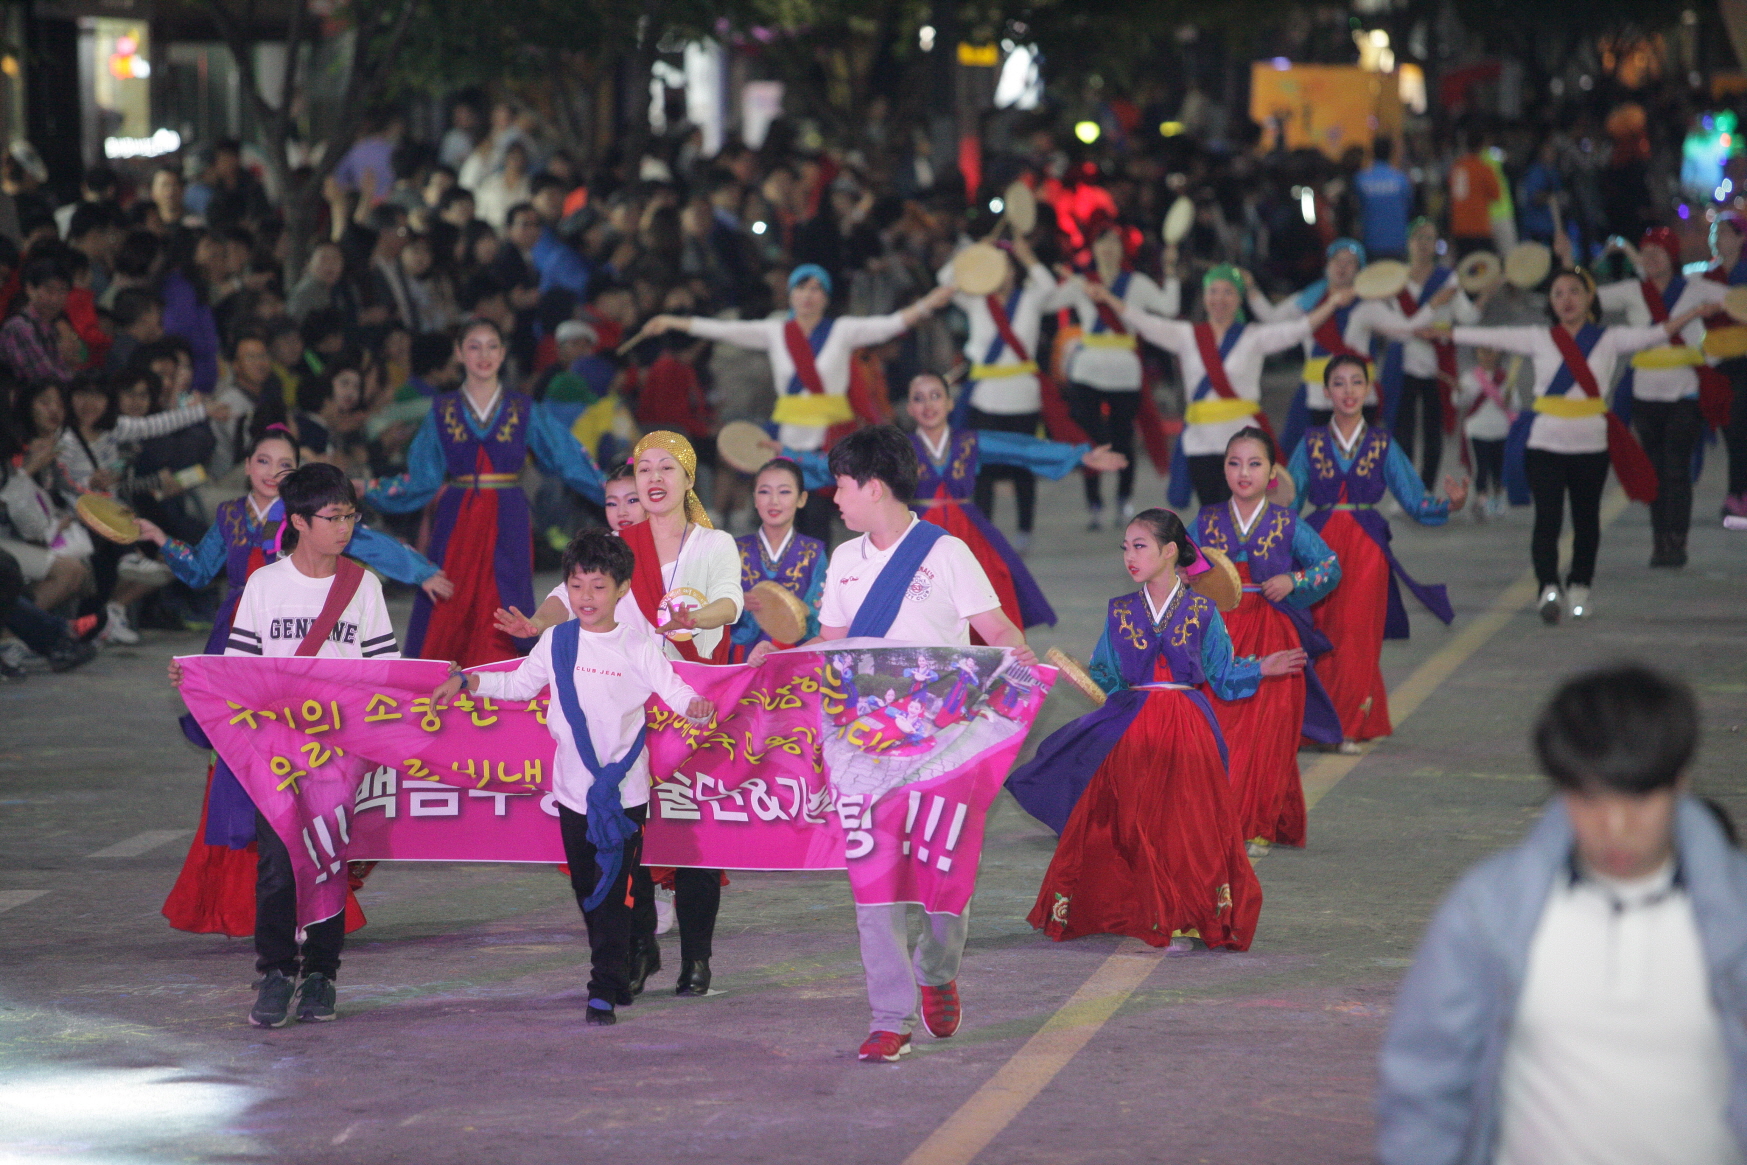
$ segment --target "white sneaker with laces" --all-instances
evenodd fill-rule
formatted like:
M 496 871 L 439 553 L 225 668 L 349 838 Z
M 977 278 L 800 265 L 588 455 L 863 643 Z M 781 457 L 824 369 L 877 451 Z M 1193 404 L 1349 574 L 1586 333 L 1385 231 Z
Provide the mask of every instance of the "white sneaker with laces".
M 132 551 L 121 558 L 117 565 L 118 578 L 159 586 L 168 584 L 173 579 L 173 573 L 165 563 L 149 558 L 137 551 Z
M 120 605 L 112 602 L 106 605 L 107 622 L 99 637 L 100 641 L 129 645 L 139 644 L 140 640 L 139 634 L 131 626 L 128 620 L 126 609 Z
M 1121 505 L 1121 514 L 1124 522 L 1131 521 L 1137 512 L 1135 504 L 1132 500 L 1125 500 Z
M 1590 595 L 1590 586 L 1573 584 L 1568 587 L 1569 609 L 1573 619 L 1584 619 L 1593 615 L 1594 610 Z

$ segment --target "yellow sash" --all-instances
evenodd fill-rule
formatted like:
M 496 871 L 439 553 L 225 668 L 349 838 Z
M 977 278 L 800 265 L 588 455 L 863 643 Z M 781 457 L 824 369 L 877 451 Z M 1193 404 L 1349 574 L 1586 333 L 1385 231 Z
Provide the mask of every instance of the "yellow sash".
M 1535 397 L 1533 407 L 1536 412 L 1564 419 L 1577 419 L 1603 416 L 1607 411 L 1607 402 L 1601 397 L 1585 397 L 1578 399 L 1562 396 L 1543 396 Z
M 791 395 L 781 395 L 777 399 L 772 418 L 776 423 L 813 427 L 825 427 L 854 420 L 854 413 L 845 395 L 825 393 L 819 394 L 802 393 Z
M 1008 378 L 1039 373 L 1039 366 L 1034 360 L 1015 363 L 991 365 L 973 364 L 970 369 L 969 380 L 984 380 Z
M 1218 424 L 1246 418 L 1259 412 L 1261 406 L 1256 402 L 1238 398 L 1210 398 L 1189 403 L 1185 411 L 1185 421 L 1189 424 Z
M 1137 350 L 1136 337 L 1131 334 L 1107 333 L 1085 333 L 1080 338 L 1083 345 L 1090 348 L 1121 349 L 1131 351 Z
M 1640 350 L 1632 355 L 1630 363 L 1634 369 L 1663 370 L 1701 365 L 1705 363 L 1705 357 L 1701 349 L 1689 346 L 1664 345 Z
M 1324 356 L 1305 359 L 1302 369 L 1301 376 L 1304 383 L 1319 386 L 1323 384 L 1326 369 L 1331 357 Z

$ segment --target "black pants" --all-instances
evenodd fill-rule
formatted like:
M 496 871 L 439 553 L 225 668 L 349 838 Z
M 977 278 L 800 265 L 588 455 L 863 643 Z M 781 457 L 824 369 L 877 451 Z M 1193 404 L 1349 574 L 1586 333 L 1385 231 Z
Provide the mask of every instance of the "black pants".
M 1034 525 L 1036 500 L 1036 478 L 1030 470 L 1013 466 L 985 465 L 980 468 L 973 494 L 973 501 L 992 522 L 994 518 L 994 485 L 997 480 L 1008 480 L 1014 483 L 1018 512 L 1018 530 L 1030 534 Z M 1034 435 L 1041 420 L 1041 414 L 1037 412 L 1018 414 L 989 414 L 973 407 L 969 410 L 968 423 L 971 428 Z
M 1417 430 L 1421 443 L 1419 459 L 1421 479 L 1427 490 L 1431 490 L 1437 478 L 1443 449 L 1443 408 L 1439 381 L 1435 378 L 1424 378 L 1405 374 L 1393 428 L 1394 436 L 1411 462 L 1415 460 L 1414 449 Z
M 713 953 L 713 933 L 719 911 L 722 870 L 681 867 L 675 870 L 675 914 L 680 936 L 682 961 L 694 962 L 711 958 Z M 647 946 L 655 946 L 657 919 L 653 895 L 653 881 L 648 866 L 639 866 L 636 872 L 633 932 L 640 942 Z
M 1116 501 L 1119 506 L 1132 497 L 1135 474 L 1135 419 L 1139 409 L 1140 392 L 1149 391 L 1144 387 L 1137 391 L 1107 391 L 1074 382 L 1071 386 L 1072 414 L 1074 419 L 1089 436 L 1094 446 L 1107 444 L 1128 458 L 1129 465 L 1118 472 Z M 1087 505 L 1094 510 L 1102 507 L 1101 474 L 1082 470 Z
M 636 900 L 635 872 L 641 870 L 642 830 L 648 807 L 638 806 L 626 809 L 626 815 L 639 825 L 638 831 L 625 843 L 623 859 L 614 886 L 594 910 L 582 910 L 591 946 L 591 974 L 588 986 L 589 998 L 613 1003 L 629 989 L 630 942 L 633 931 L 633 904 Z M 587 816 L 558 804 L 561 834 L 573 890 L 580 908 L 593 892 L 600 873 L 596 863 L 597 848 L 587 839 Z
M 1729 423 L 1723 434 L 1729 460 L 1728 493 L 1732 495 L 1747 493 L 1747 356 L 1722 362 L 1717 366 L 1728 376 L 1733 392 Z
M 1561 533 L 1566 494 L 1570 499 L 1574 540 L 1568 584 L 1588 586 L 1592 583 L 1600 537 L 1599 506 L 1610 464 L 1608 453 L 1558 453 L 1531 448 L 1525 452 L 1525 472 L 1534 502 L 1535 517 L 1531 542 L 1531 559 L 1540 586 L 1558 585 L 1558 541 Z
M 1658 475 L 1658 497 L 1650 506 L 1652 529 L 1657 534 L 1686 534 L 1690 526 L 1692 503 L 1692 456 L 1702 429 L 1702 416 L 1696 398 L 1671 402 L 1634 400 L 1632 407 L 1634 428 Z
M 300 951 L 296 936 L 296 888 L 289 851 L 264 816 L 256 812 L 257 867 L 255 944 L 257 953 L 257 971 L 263 975 L 276 969 L 288 978 L 319 973 L 331 980 L 336 979 L 345 932 L 344 912 L 307 927 Z
M 1188 471 L 1199 506 L 1205 506 L 1222 504 L 1232 496 L 1224 474 L 1224 454 L 1202 454 L 1187 457 Z
M 1473 451 L 1474 469 L 1474 493 L 1480 495 L 1502 487 L 1504 456 L 1507 440 L 1502 438 L 1496 440 L 1469 438 L 1469 443 Z

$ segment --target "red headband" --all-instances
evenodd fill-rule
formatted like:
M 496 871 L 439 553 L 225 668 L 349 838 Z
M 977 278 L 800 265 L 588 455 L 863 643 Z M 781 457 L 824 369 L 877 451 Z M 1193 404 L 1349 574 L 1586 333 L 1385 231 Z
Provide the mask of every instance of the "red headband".
M 1646 247 L 1655 246 L 1664 250 L 1676 268 L 1680 266 L 1682 249 L 1678 237 L 1673 230 L 1667 227 L 1655 227 L 1646 231 L 1639 245 L 1641 250 Z

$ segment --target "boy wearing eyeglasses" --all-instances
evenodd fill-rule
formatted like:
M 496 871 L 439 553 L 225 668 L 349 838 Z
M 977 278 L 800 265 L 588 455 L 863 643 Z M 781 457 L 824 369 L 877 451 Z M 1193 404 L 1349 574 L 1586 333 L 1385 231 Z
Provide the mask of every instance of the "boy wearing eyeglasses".
M 251 574 L 238 606 L 224 654 L 230 656 L 392 659 L 400 655 L 378 578 L 342 556 L 359 518 L 355 492 L 342 470 L 329 464 L 309 463 L 284 476 L 278 488 L 287 518 L 281 546 L 290 553 Z M 297 940 L 296 891 L 290 853 L 270 824 L 257 812 L 256 837 L 260 857 L 256 885 L 258 998 L 248 1018 L 257 1027 L 281 1027 L 294 1016 L 302 1023 L 335 1019 L 335 983 L 344 937 L 344 912 L 305 927 L 302 944 Z M 180 666 L 172 660 L 169 678 L 180 684 Z

